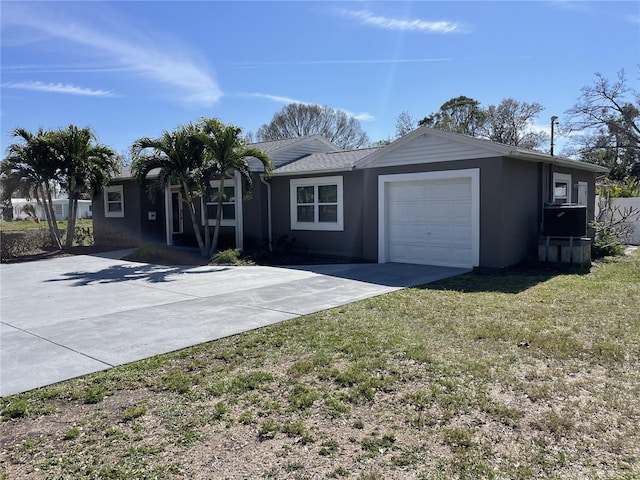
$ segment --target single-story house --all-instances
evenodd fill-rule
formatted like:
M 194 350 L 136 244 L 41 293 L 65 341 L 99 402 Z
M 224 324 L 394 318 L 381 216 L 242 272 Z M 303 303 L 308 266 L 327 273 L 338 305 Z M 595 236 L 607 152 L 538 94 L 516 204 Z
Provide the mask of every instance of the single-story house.
M 24 220 L 30 216 L 24 210 L 25 205 L 32 205 L 40 221 L 46 220 L 44 209 L 38 204 L 36 200 L 21 198 L 14 198 L 11 200 L 13 211 L 13 220 Z M 54 212 L 56 216 L 56 220 L 68 220 L 69 211 L 68 198 L 56 198 L 52 200 Z M 79 219 L 88 219 L 92 218 L 92 202 L 88 200 L 79 199 L 76 217 Z
M 275 165 L 272 177 L 264 179 L 258 162 L 254 162 L 255 187 L 251 199 L 243 199 L 241 182 L 237 175 L 225 185 L 222 226 L 229 245 L 244 249 L 289 248 L 313 254 L 336 256 L 381 263 L 392 262 L 500 269 L 534 257 L 543 227 L 544 207 L 550 203 L 580 203 L 593 215 L 596 177 L 607 172 L 602 167 L 569 159 L 462 135 L 421 127 L 385 146 L 347 151 L 340 150 L 318 135 L 254 144 L 269 154 Z M 171 187 L 154 199 L 126 173 L 113 181 L 94 202 L 93 213 L 95 242 L 122 246 L 154 241 L 176 244 L 194 243 L 191 222 L 185 220 L 179 189 Z M 198 213 L 204 224 L 203 208 L 209 208 L 210 218 L 215 218 L 215 204 L 204 199 Z

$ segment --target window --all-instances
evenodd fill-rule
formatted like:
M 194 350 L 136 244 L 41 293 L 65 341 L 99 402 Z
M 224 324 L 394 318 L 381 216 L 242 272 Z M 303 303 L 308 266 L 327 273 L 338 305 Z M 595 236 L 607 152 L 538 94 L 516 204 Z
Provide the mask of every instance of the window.
M 336 176 L 334 177 L 327 177 L 300 179 L 294 179 L 290 181 L 291 216 L 291 228 L 295 230 L 316 230 L 343 231 L 343 177 Z
M 104 211 L 105 217 L 124 217 L 124 206 L 123 185 L 114 185 L 105 187 L 104 192 Z
M 53 205 L 54 212 L 56 216 L 57 219 L 61 219 L 63 215 L 63 205 L 59 203 Z
M 585 205 L 586 207 L 588 200 L 588 183 L 586 182 L 580 181 L 578 182 L 577 183 L 577 203 L 581 205 Z
M 234 180 L 233 178 L 225 179 L 225 183 L 223 195 L 222 212 L 222 217 L 221 226 L 231 226 L 235 225 L 235 202 L 236 198 Z M 220 181 L 210 181 L 211 187 L 207 190 L 206 199 L 206 208 L 210 226 L 214 226 L 216 223 L 218 209 L 219 191 Z M 202 221 L 203 225 L 205 221 L 203 217 Z
M 571 181 L 571 175 L 567 174 L 557 173 L 553 173 L 553 203 L 571 203 L 571 190 L 572 186 Z

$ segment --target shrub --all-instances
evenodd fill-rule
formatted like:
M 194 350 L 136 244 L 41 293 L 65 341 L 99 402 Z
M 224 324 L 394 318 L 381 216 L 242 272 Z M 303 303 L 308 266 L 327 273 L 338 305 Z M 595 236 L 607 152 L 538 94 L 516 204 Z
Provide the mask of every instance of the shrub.
M 209 265 L 251 265 L 254 263 L 242 257 L 241 249 L 228 249 L 217 252 L 212 258 Z
M 0 261 L 5 262 L 9 260 L 34 251 L 50 248 L 52 245 L 48 230 L 44 229 L 32 229 L 32 230 L 5 232 L 0 232 Z
M 628 238 L 632 228 L 632 222 L 640 220 L 640 212 L 636 209 L 632 207 L 626 207 L 614 206 L 609 198 L 605 197 L 598 200 L 598 214 L 594 221 L 590 222 L 590 226 L 594 231 L 594 239 L 592 245 L 592 258 L 596 259 L 608 256 L 616 256 L 625 253 L 622 244 Z
M 607 221 L 593 221 L 590 226 L 594 229 L 595 234 L 592 246 L 592 258 L 595 259 L 602 258 L 608 256 L 618 256 L 624 254 L 624 248 L 620 241 L 613 222 Z
M 93 245 L 94 241 L 93 228 L 87 227 L 76 226 L 74 232 L 74 237 L 73 241 L 74 245 L 82 246 L 87 245 Z

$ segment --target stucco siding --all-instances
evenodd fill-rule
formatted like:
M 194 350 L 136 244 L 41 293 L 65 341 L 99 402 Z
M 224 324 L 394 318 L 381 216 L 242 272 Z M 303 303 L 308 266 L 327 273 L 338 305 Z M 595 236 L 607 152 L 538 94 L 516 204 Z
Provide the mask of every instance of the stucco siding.
M 243 201 L 243 214 L 244 250 L 259 250 L 268 248 L 268 212 L 267 208 L 268 200 L 268 192 L 266 186 L 262 183 L 257 175 L 254 175 L 253 181 L 254 183 L 251 198 Z
M 378 192 L 378 176 L 406 173 L 429 172 L 480 168 L 480 266 L 489 267 L 503 267 L 500 233 L 503 229 L 502 219 L 497 208 L 501 206 L 502 198 L 500 193 L 502 174 L 502 157 L 459 161 L 453 161 L 367 169 L 363 178 L 363 194 L 368 199 L 364 210 L 363 231 L 363 257 L 370 261 L 378 261 L 378 214 L 377 210 Z
M 138 185 L 131 181 L 122 181 L 120 182 L 113 182 L 112 185 L 123 185 L 124 209 L 124 217 L 120 218 L 106 218 L 104 207 L 104 194 L 103 192 L 95 198 L 92 205 L 93 213 L 94 236 L 96 245 L 107 245 L 117 247 L 126 247 L 137 246 L 142 243 L 141 214 L 141 191 Z
M 359 259 L 363 258 L 363 209 L 362 172 L 346 172 L 342 174 L 333 174 L 343 177 L 343 201 L 344 227 L 343 231 L 295 230 L 291 228 L 290 183 L 291 177 L 276 177 L 271 180 L 273 195 L 272 199 L 273 245 L 275 249 L 280 250 L 285 249 L 288 245 L 292 246 L 295 250 L 308 253 Z M 315 175 L 307 178 L 319 177 Z
M 166 230 L 165 217 L 164 195 L 157 195 L 153 200 L 149 198 L 148 193 L 144 190 L 140 190 L 140 214 L 141 236 L 144 243 L 165 243 L 166 239 L 165 230 Z
M 526 260 L 535 258 L 536 252 L 540 218 L 539 214 L 541 206 L 540 199 L 541 179 L 538 172 L 538 164 L 506 158 L 503 159 L 502 182 L 501 186 L 495 186 L 501 190 L 502 200 L 496 199 L 496 209 L 501 219 L 502 227 L 502 234 L 495 241 L 499 243 L 502 256 L 500 267 L 504 267 L 516 264 Z

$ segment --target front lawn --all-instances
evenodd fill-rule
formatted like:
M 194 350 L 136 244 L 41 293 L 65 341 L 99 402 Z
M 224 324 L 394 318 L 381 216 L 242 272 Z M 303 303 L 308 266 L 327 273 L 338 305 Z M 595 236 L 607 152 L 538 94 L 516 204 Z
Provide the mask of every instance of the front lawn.
M 586 274 L 540 270 L 492 276 L 470 274 L 419 288 L 408 289 L 341 307 L 23 394 L 2 399 L 0 478 L 40 478 L 321 479 L 325 478 L 366 479 L 520 479 L 557 478 L 630 479 L 640 476 L 640 254 L 600 261 Z
M 43 220 L 38 223 L 31 220 L 16 220 L 14 221 L 6 221 L 0 222 L 0 231 L 5 232 L 13 232 L 40 229 L 48 231 L 48 226 L 46 220 Z M 87 228 L 93 228 L 93 219 L 78 219 L 76 223 L 76 227 Z M 58 229 L 62 231 L 66 231 L 67 225 L 67 221 L 61 221 L 57 221 Z

